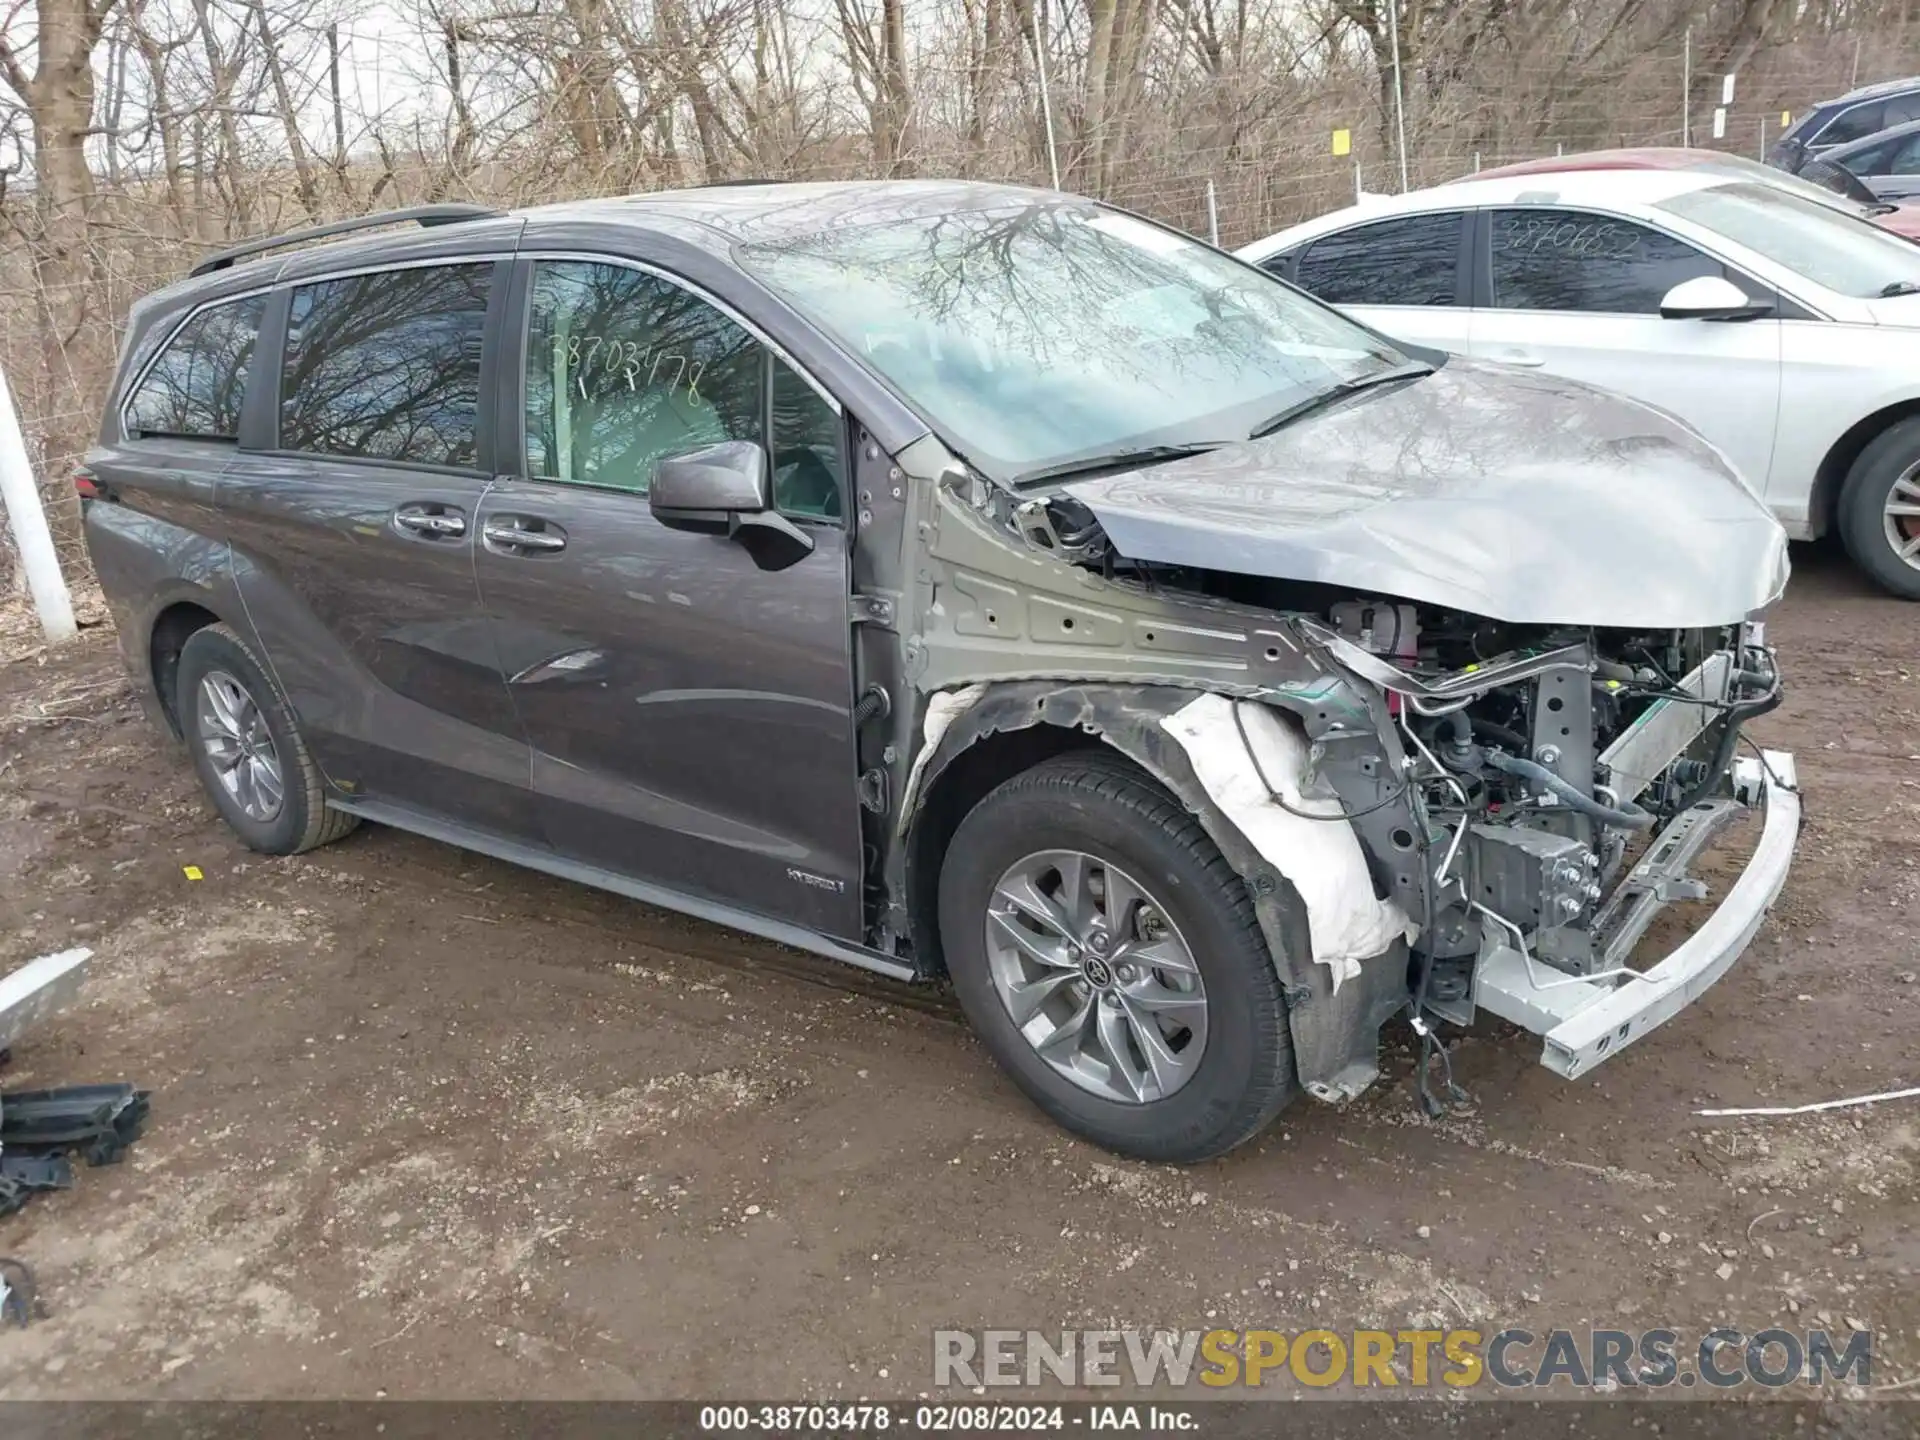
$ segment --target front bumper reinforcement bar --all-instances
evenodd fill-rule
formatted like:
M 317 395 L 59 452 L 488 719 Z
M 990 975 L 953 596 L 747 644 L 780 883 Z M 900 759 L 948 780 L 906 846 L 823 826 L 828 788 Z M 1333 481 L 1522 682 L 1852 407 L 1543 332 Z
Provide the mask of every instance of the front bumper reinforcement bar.
M 1792 755 L 1768 750 L 1759 759 L 1743 758 L 1733 766 L 1734 794 L 1744 804 L 1764 809 L 1763 827 L 1755 852 L 1722 901 L 1694 934 L 1657 963 L 1636 974 L 1586 981 L 1570 977 L 1504 943 L 1484 954 L 1476 970 L 1474 1004 L 1544 1037 L 1542 1064 L 1567 1078 L 1579 1076 L 1675 1016 L 1721 978 L 1745 950 L 1786 882 L 1802 815 Z M 1667 899 L 1686 895 L 1684 868 L 1723 816 L 1703 809 L 1699 818 L 1684 813 L 1663 830 L 1622 885 L 1631 895 L 1619 918 L 1624 935 L 1636 939 Z M 1614 946 L 1609 961 L 1625 947 Z

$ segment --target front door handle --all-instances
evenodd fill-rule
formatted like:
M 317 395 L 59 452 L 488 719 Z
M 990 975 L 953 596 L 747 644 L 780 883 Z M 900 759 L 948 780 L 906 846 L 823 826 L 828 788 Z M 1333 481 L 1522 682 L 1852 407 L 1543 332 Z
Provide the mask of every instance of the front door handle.
M 458 510 L 428 502 L 418 502 L 401 505 L 393 513 L 392 522 L 399 529 L 425 538 L 438 539 L 456 538 L 464 535 L 467 528 L 465 518 Z
M 1500 363 L 1525 368 L 1538 368 L 1545 365 L 1544 357 L 1534 352 L 1519 348 L 1511 348 L 1495 353 L 1491 358 Z
M 498 553 L 513 555 L 551 554 L 564 550 L 566 543 L 565 532 L 545 522 L 524 517 L 496 517 L 485 522 L 482 533 L 487 548 Z

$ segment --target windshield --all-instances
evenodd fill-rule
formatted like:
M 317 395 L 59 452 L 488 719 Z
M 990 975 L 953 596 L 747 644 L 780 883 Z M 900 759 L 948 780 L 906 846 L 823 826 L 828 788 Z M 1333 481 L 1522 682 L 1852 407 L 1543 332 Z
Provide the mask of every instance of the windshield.
M 1406 365 L 1407 360 L 1384 341 L 1247 265 L 1172 232 L 1089 203 L 1048 200 L 1028 205 L 903 218 L 740 247 L 739 261 L 888 380 L 971 465 L 1000 481 L 1131 451 L 1238 441 L 1278 412 L 1351 381 Z
M 1741 182 L 1691 191 L 1658 203 L 1655 207 L 1727 238 L 1834 292 L 1857 298 L 1875 298 L 1908 284 L 1920 285 L 1920 247 L 1870 223 L 1774 186 Z

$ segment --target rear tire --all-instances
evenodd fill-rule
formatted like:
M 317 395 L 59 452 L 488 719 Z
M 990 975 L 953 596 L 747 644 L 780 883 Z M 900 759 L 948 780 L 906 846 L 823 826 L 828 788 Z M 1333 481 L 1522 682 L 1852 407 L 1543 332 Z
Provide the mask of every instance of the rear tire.
M 249 848 L 268 855 L 298 854 L 344 836 L 358 825 L 357 817 L 325 807 L 324 779 L 301 738 L 291 712 L 250 647 L 227 625 L 216 624 L 194 632 L 182 649 L 176 675 L 175 711 L 201 782 L 222 818 Z
M 1866 446 L 1850 470 L 1838 500 L 1837 523 L 1846 549 L 1858 567 L 1883 588 L 1902 598 L 1920 601 L 1920 417 L 1912 417 L 1890 427 Z
M 1058 1124 L 1108 1149 L 1146 1161 L 1188 1163 L 1215 1157 L 1253 1137 L 1294 1097 L 1298 1087 L 1282 990 L 1246 890 L 1194 816 L 1137 769 L 1105 754 L 1080 751 L 1050 760 L 999 785 L 964 818 L 951 839 L 940 876 L 941 941 L 955 991 L 977 1035 L 1017 1084 Z M 1015 891 L 1042 896 L 1056 920 L 1072 888 L 1092 897 L 1082 909 L 1096 915 L 1077 943 L 1008 899 Z M 1047 1008 L 1017 1024 L 1012 1007 L 1025 1008 L 1044 982 Z M 1068 883 L 1067 868 L 1093 878 Z M 1192 973 L 1180 968 L 1178 954 L 1190 956 Z M 1024 930 L 1010 942 L 1009 918 Z

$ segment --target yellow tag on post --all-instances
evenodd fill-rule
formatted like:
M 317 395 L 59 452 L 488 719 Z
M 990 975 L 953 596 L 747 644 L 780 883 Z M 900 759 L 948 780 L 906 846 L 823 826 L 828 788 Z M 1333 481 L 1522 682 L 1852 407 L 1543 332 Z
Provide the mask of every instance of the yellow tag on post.
M 182 868 L 185 878 L 189 881 L 200 881 L 204 878 L 203 873 L 199 867 L 185 864 Z
M 1341 157 L 1349 155 L 1351 151 L 1351 133 L 1349 129 L 1333 129 L 1331 139 L 1331 151 L 1334 156 Z

